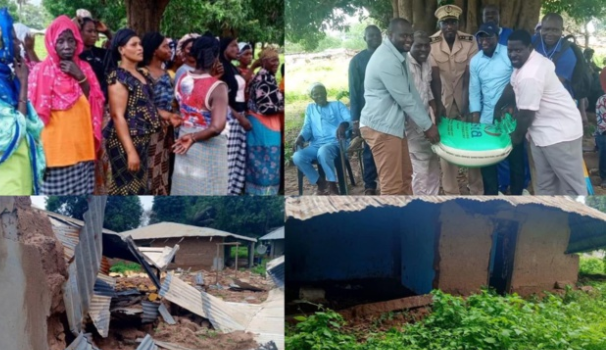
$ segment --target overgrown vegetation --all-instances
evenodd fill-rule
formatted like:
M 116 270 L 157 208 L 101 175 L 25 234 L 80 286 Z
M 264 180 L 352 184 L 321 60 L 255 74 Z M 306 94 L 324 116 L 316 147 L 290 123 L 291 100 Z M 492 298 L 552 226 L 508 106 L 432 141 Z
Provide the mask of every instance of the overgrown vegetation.
M 132 263 L 120 261 L 109 268 L 111 272 L 124 274 L 128 272 L 141 272 L 142 270 L 141 266 L 136 263 Z
M 590 292 L 568 289 L 563 296 L 550 294 L 541 299 L 527 301 L 516 295 L 499 296 L 489 291 L 483 291 L 466 299 L 449 295 L 439 291 L 433 291 L 434 301 L 431 314 L 421 322 L 403 325 L 402 329 L 393 329 L 386 333 L 371 329 L 365 341 L 360 342 L 354 334 L 346 329 L 347 324 L 339 314 L 329 310 L 324 310 L 308 317 L 299 317 L 297 326 L 287 329 L 286 347 L 301 350 L 334 350 L 341 349 L 364 350 L 473 350 L 518 350 L 539 349 L 568 350 L 572 349 L 599 350 L 605 349 L 605 283 L 594 284 L 595 289 Z
M 603 258 L 580 256 L 580 276 L 587 275 L 585 276 L 602 275 L 606 275 L 606 264 L 605 255 L 603 255 Z

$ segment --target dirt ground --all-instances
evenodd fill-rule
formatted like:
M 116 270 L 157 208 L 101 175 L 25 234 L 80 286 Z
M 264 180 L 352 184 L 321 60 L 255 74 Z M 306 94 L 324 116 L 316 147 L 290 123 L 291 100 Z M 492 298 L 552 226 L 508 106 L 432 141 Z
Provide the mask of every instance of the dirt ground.
M 594 189 L 595 195 L 605 195 L 605 189 L 600 186 L 601 182 L 598 172 L 598 153 L 591 151 L 594 147 L 594 138 L 590 136 L 584 137 L 584 159 L 586 163 Z M 356 186 L 349 185 L 348 195 L 364 195 L 364 183 L 362 179 L 361 167 L 356 156 L 349 159 L 355 180 Z M 285 166 L 285 195 L 298 195 L 297 168 L 292 165 Z M 460 193 L 463 195 L 470 195 L 469 190 L 467 188 L 467 179 L 465 171 L 460 171 L 458 178 L 458 182 L 460 186 Z M 303 195 L 315 195 L 316 190 L 316 186 L 311 186 L 305 177 L 303 183 Z M 533 193 L 533 189 L 529 188 L 530 193 Z

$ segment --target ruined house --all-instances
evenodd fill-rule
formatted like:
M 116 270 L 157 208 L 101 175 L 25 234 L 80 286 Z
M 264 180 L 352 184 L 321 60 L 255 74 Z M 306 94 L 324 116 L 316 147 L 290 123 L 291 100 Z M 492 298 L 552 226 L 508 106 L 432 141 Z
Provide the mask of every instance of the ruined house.
M 180 249 L 175 255 L 174 261 L 168 268 L 180 268 L 211 269 L 217 265 L 221 270 L 225 263 L 230 263 L 230 249 L 236 243 L 248 247 L 249 257 L 248 265 L 253 266 L 254 247 L 257 239 L 206 227 L 201 227 L 169 222 L 162 222 L 120 233 L 124 237 L 131 237 L 140 248 L 151 247 L 162 247 L 179 245 Z M 245 262 L 239 261 L 239 266 L 243 266 Z
M 269 244 L 269 254 L 270 258 L 276 258 L 284 255 L 285 239 L 285 232 L 284 227 L 277 228 L 273 230 L 267 234 L 259 238 L 259 241 Z
M 403 296 L 420 295 L 438 289 L 454 294 L 469 294 L 489 285 L 501 293 L 516 292 L 524 295 L 553 289 L 556 283 L 573 284 L 578 280 L 579 257 L 576 253 L 605 248 L 605 214 L 566 197 L 336 197 L 288 197 L 286 205 L 288 239 L 286 249 L 288 260 L 286 267 L 287 291 L 293 286 L 373 280 L 376 292 L 382 289 L 379 281 L 388 280 L 408 291 Z

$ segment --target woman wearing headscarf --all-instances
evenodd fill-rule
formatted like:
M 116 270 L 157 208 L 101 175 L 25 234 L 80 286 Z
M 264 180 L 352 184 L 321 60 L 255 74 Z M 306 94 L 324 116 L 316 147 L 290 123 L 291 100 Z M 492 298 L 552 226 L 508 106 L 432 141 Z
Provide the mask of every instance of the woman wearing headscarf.
M 275 75 L 280 65 L 278 51 L 272 47 L 268 47 L 260 53 L 259 62 L 262 67 L 252 80 L 249 88 L 248 117 L 252 125 L 252 129 L 247 136 L 246 194 L 259 195 L 277 195 L 280 183 L 282 165 L 280 161 L 281 157 L 281 126 L 282 120 L 281 115 L 284 111 L 284 96 L 279 90 Z
M 243 193 L 245 185 L 246 149 L 246 131 L 251 129 L 251 125 L 246 116 L 246 101 L 245 97 L 246 85 L 245 78 L 241 75 L 239 71 L 231 62 L 237 59 L 239 53 L 237 41 L 232 38 L 228 37 L 220 39 L 220 61 L 223 67 L 224 72 L 221 78 L 226 84 L 228 88 L 228 92 L 229 104 L 231 112 L 228 117 L 229 136 L 228 137 L 228 157 L 229 183 L 228 194 L 233 195 L 239 195 Z
M 250 66 L 253 60 L 253 55 L 252 46 L 248 43 L 242 42 L 238 43 L 238 47 L 239 51 L 238 58 L 239 64 L 238 69 L 240 73 L 248 82 L 252 77 L 252 70 Z
M 47 167 L 41 192 L 46 195 L 84 195 L 93 194 L 96 153 L 101 144 L 101 126 L 105 99 L 95 75 L 89 64 L 78 58 L 84 47 L 79 29 L 67 16 L 60 16 L 48 27 L 45 36 L 45 44 L 48 54 L 47 58 L 35 66 L 29 77 L 28 95 L 40 118 L 45 125 L 42 135 Z
M 109 157 L 112 175 L 109 182 L 109 195 L 143 195 L 149 193 L 148 173 L 149 146 L 152 135 L 158 132 L 161 127 L 157 109 L 154 104 L 152 87 L 137 67 L 143 59 L 143 50 L 141 43 L 135 32 L 129 29 L 120 29 L 114 36 L 112 43 L 112 52 L 115 62 L 120 61 L 120 65 L 108 75 L 108 87 L 110 111 L 112 119 L 104 131 L 104 135 L 107 139 L 107 152 Z
M 193 44 L 196 39 L 201 36 L 198 34 L 193 33 L 184 35 L 177 43 L 176 55 L 181 58 L 182 64 L 177 70 L 175 76 L 175 83 L 179 82 L 180 78 L 187 72 L 192 71 L 196 69 L 196 59 L 191 54 L 191 49 Z
M 142 64 L 144 73 L 153 86 L 154 103 L 158 110 L 163 126 L 155 133 L 151 137 L 149 149 L 149 173 L 150 195 L 169 195 L 171 165 L 171 148 L 174 142 L 174 133 L 173 126 L 178 126 L 181 122 L 181 117 L 173 112 L 174 90 L 173 81 L 162 65 L 170 60 L 171 54 L 167 39 L 159 33 L 153 32 L 145 35 L 142 41 L 144 51 Z
M 25 59 L 25 62 L 30 70 L 40 61 L 35 50 L 35 39 L 31 32 L 30 28 L 25 25 L 21 23 L 15 23 L 14 26 L 15 32 L 17 37 L 21 43 L 21 47 L 20 50 L 15 52 L 16 56 L 18 54 Z
M 6 8 L 1 8 L 0 13 L 0 74 L 0 195 L 38 195 L 45 166 L 45 160 L 40 137 L 43 125 L 27 97 L 28 81 L 28 68 L 19 54 L 20 43 L 13 31 L 13 20 Z M 14 75 L 9 66 L 11 63 L 14 68 Z
M 228 96 L 228 90 L 227 85 L 212 75 L 213 67 L 217 65 L 220 52 L 219 42 L 214 38 L 207 35 L 196 39 L 192 48 L 192 56 L 196 58 L 196 71 L 186 73 L 176 85 L 176 98 L 178 102 L 183 120 L 178 139 L 173 147 L 176 154 L 175 167 L 172 183 L 172 195 L 226 195 L 228 187 L 227 136 L 226 122 L 229 111 Z

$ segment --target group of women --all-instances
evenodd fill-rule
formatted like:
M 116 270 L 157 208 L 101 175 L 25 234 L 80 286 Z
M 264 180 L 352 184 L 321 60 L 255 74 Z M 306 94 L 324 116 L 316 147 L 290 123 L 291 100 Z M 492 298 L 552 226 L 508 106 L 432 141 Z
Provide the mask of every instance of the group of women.
M 47 29 L 44 43 L 49 56 L 40 62 L 31 50 L 24 50 L 27 35 L 19 37 L 20 25 L 14 25 L 6 9 L 1 9 L 0 17 L 0 195 L 76 195 L 99 194 L 122 195 L 276 195 L 281 181 L 281 128 L 284 112 L 284 98 L 275 76 L 280 65 L 277 49 L 266 47 L 254 63 L 252 46 L 232 38 L 217 39 L 210 32 L 203 35 L 189 34 L 176 42 L 158 33 L 148 33 L 141 38 L 131 29 L 122 29 L 113 34 L 109 49 L 97 47 L 100 23 L 88 17 L 72 19 L 60 15 Z

